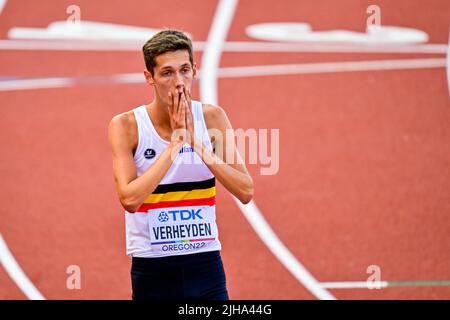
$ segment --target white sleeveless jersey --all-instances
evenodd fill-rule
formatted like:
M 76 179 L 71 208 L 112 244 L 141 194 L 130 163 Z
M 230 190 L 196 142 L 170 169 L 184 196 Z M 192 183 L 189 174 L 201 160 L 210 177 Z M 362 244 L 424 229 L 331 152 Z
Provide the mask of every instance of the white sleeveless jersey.
M 215 177 L 201 159 L 188 144 L 185 144 L 157 188 L 147 198 L 134 214 L 125 211 L 127 255 L 135 257 L 158 257 L 187 254 L 217 250 L 221 249 L 216 222 L 215 209 Z M 142 176 L 167 147 L 169 142 L 162 139 L 156 131 L 147 112 L 145 104 L 133 110 L 137 122 L 138 132 L 138 145 L 133 159 L 137 169 L 137 175 Z M 212 147 L 203 115 L 201 102 L 192 101 L 192 108 L 195 136 L 200 139 L 208 149 L 212 151 Z

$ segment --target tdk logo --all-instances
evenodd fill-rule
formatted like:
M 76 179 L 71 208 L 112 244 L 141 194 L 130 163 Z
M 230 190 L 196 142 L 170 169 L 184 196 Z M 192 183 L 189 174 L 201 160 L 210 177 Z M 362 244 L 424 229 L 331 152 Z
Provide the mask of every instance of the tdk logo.
M 167 213 L 163 211 L 161 212 L 160 212 L 158 216 L 158 220 L 161 222 L 167 222 L 169 219 L 169 217 Z
M 165 211 L 160 212 L 158 216 L 158 220 L 161 222 L 167 222 L 171 217 L 173 221 L 183 221 L 188 220 L 203 219 L 203 218 L 200 214 L 200 213 L 202 209 L 193 209 L 189 210 L 173 210 L 165 212 Z
M 144 157 L 147 159 L 151 159 L 155 157 L 156 155 L 156 151 L 153 149 L 149 149 L 151 148 L 147 149 L 146 149 L 144 153 Z

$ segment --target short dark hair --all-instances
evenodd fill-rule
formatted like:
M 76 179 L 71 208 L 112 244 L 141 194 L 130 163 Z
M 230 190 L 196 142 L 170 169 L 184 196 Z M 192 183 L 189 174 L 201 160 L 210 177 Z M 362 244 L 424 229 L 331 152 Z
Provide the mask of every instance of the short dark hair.
M 153 70 L 156 64 L 155 59 L 158 56 L 167 52 L 175 51 L 180 50 L 187 50 L 189 54 L 189 58 L 192 66 L 193 64 L 192 42 L 190 39 L 184 32 L 178 30 L 172 29 L 166 29 L 161 31 L 156 34 L 145 43 L 143 47 L 143 53 L 146 67 L 149 72 L 154 75 Z

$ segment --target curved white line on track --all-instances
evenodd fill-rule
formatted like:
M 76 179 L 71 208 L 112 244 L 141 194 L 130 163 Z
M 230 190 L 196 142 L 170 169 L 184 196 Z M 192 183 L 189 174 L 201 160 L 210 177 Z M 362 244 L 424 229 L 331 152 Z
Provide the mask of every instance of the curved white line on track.
M 237 0 L 219 0 L 219 2 L 207 40 L 202 58 L 201 70 L 208 70 L 201 75 L 200 88 L 201 96 L 203 102 L 208 103 L 217 104 L 218 99 L 217 92 L 217 77 L 221 54 L 234 13 L 237 4 Z
M 280 262 L 289 270 L 294 277 L 310 291 L 313 295 L 322 300 L 335 300 L 336 298 L 328 292 L 300 262 L 296 258 L 282 242 L 277 236 L 256 206 L 256 204 L 252 201 L 246 205 L 242 204 L 239 200 L 234 197 L 233 198 L 254 230 Z
M 202 59 L 202 69 L 207 71 L 202 74 L 200 80 L 200 92 L 202 101 L 217 104 L 218 100 L 217 95 L 217 89 L 218 69 L 223 45 L 237 5 L 237 0 L 220 0 L 214 18 L 213 23 L 208 36 L 208 39 Z M 235 201 L 247 219 L 258 235 L 285 267 L 314 295 L 320 299 L 334 300 L 336 298 L 320 285 L 320 284 L 292 254 L 278 238 L 260 212 L 253 201 L 246 205 L 241 204 L 240 201 L 233 197 Z
M 46 300 L 43 296 L 33 284 L 25 274 L 14 258 L 8 247 L 1 234 L 0 235 L 0 262 L 3 266 L 8 274 L 21 290 L 29 299 L 34 300 Z
M 42 295 L 28 278 L 23 271 L 15 259 L 8 247 L 0 232 L 0 263 L 4 268 L 7 273 L 10 277 L 16 284 L 19 288 L 29 299 L 34 300 L 46 300 Z M 6 0 L 0 0 L 0 15 L 6 3 Z

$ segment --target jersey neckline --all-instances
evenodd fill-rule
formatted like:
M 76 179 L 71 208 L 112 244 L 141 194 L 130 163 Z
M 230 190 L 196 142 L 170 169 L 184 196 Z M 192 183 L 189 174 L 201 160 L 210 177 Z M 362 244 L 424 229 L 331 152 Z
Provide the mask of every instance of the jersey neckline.
M 162 142 L 166 144 L 170 144 L 170 142 L 164 139 L 160 136 L 155 128 L 153 123 L 151 119 L 147 109 L 147 105 L 143 105 L 143 108 L 145 112 L 147 120 L 149 121 L 150 125 L 151 128 L 153 132 Z

